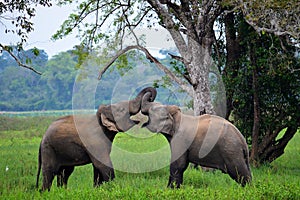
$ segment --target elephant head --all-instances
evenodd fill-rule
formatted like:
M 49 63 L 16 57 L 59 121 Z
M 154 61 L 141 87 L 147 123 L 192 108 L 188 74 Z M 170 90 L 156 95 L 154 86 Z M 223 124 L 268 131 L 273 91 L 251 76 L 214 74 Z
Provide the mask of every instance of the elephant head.
M 163 105 L 159 103 L 154 102 L 150 102 L 148 99 L 150 98 L 150 94 L 145 94 L 143 98 L 142 103 L 141 112 L 145 115 L 149 116 L 148 121 L 144 123 L 142 127 L 146 127 L 148 129 L 152 132 L 161 133 L 166 134 L 172 136 L 175 127 L 174 126 L 174 119 L 173 115 L 180 110 L 177 106 L 167 105 Z
M 100 105 L 98 110 L 97 112 L 97 116 L 100 124 L 105 126 L 108 130 L 116 132 L 124 132 L 128 130 L 132 127 L 138 122 L 130 119 L 130 116 L 137 114 L 140 111 L 142 99 L 146 100 L 149 102 L 153 102 L 155 98 L 157 93 L 155 88 L 149 87 L 147 87 L 142 90 L 135 98 L 129 101 L 125 101 L 114 104 L 108 105 Z

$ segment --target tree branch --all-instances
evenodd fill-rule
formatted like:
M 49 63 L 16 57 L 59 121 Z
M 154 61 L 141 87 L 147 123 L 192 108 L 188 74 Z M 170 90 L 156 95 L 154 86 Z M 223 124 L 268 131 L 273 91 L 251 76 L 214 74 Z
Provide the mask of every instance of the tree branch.
M 263 156 L 262 157 L 270 162 L 271 162 L 277 158 L 284 153 L 282 152 L 288 143 L 293 137 L 296 133 L 297 131 L 297 127 L 293 127 L 291 126 L 289 127 L 288 127 L 284 134 L 282 138 L 277 141 L 276 140 L 276 144 L 273 144 L 267 149 L 263 152 Z
M 180 57 L 182 56 L 177 56 L 170 53 L 168 53 L 171 57 L 171 58 L 179 61 L 186 65 L 185 62 L 184 58 Z M 190 84 L 192 85 L 192 81 L 189 75 L 190 74 L 182 74 L 183 76 L 189 83 Z
M 258 33 L 265 32 L 272 33 L 278 36 L 288 35 L 292 37 L 299 42 L 300 37 L 299 30 L 300 30 L 299 25 L 300 21 L 299 14 L 299 8 L 300 2 L 290 3 L 285 3 L 281 5 L 266 6 L 263 4 L 254 4 L 250 2 L 252 1 L 247 2 L 240 0 L 239 2 L 239 6 L 243 12 L 244 18 L 248 24 L 254 28 Z
M 181 88 L 187 92 L 192 98 L 193 96 L 193 91 L 191 87 L 179 78 L 172 73 L 168 68 L 161 63 L 154 57 L 150 54 L 150 53 L 146 48 L 139 45 L 132 45 L 134 46 L 129 46 L 124 49 L 120 50 L 110 61 L 107 65 L 105 65 L 103 69 L 99 71 L 98 79 L 100 80 L 109 67 L 116 61 L 118 57 L 127 52 L 131 50 L 136 49 L 144 52 L 146 56 L 147 59 L 151 62 L 155 63 L 156 66 L 161 70 L 172 80 L 179 84 Z
M 193 11 L 189 1 L 187 1 L 181 0 L 181 4 L 180 6 L 175 3 L 169 2 L 171 1 L 166 2 L 166 4 L 168 7 L 170 12 L 174 14 L 175 16 L 181 23 L 186 29 L 186 34 L 190 37 L 197 41 L 198 39 L 199 41 L 195 24 L 195 20 L 193 18 Z
M 32 67 L 24 64 L 10 51 L 7 47 L 1 44 L 0 43 L 0 48 L 1 46 L 2 50 L 4 50 L 9 53 L 10 56 L 14 58 L 14 59 L 20 67 L 26 68 L 36 73 L 37 74 L 41 75 L 43 74 Z
M 186 60 L 190 61 L 191 59 L 191 54 L 189 54 L 189 50 L 185 41 L 179 30 L 176 30 L 177 25 L 175 23 L 172 18 L 172 17 L 161 3 L 157 0 L 147 0 L 147 1 L 155 10 L 157 14 L 162 16 L 162 19 L 166 29 L 168 30 L 172 37 L 178 50 L 180 51 L 181 56 L 183 56 Z

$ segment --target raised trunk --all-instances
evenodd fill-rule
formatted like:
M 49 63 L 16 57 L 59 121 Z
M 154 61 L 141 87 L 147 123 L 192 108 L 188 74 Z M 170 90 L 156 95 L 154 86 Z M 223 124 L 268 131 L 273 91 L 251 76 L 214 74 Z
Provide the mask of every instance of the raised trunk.
M 151 87 L 146 87 L 148 88 L 145 88 L 138 94 L 136 98 L 130 101 L 129 102 L 129 112 L 131 115 L 135 115 L 136 114 L 140 111 L 141 107 L 141 103 L 143 96 L 147 93 L 149 93 L 149 95 L 147 95 L 147 100 L 151 102 L 154 101 L 155 98 L 157 93 L 156 89 Z

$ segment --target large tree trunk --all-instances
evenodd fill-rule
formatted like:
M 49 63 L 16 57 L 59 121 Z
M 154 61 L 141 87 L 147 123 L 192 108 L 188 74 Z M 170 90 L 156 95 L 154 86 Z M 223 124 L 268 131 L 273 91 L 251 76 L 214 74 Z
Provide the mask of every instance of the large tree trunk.
M 258 84 L 257 75 L 258 77 L 256 66 L 252 66 L 254 67 L 253 72 L 253 86 L 252 84 L 253 90 L 253 110 L 254 116 L 252 134 L 252 143 L 250 157 L 250 162 L 255 166 L 257 166 L 259 162 L 258 148 L 259 142 L 259 135 L 260 117 L 260 110 L 258 92 Z
M 253 99 L 253 119 L 252 138 L 252 142 L 250 156 L 250 162 L 256 167 L 259 163 L 258 147 L 259 145 L 259 136 L 260 116 L 260 111 L 258 91 L 258 72 L 256 60 L 257 60 L 255 49 L 256 47 L 254 43 L 249 42 L 249 52 L 250 62 L 253 69 L 252 70 L 252 79 Z
M 280 139 L 276 140 L 276 138 L 281 131 L 280 130 L 276 131 L 276 129 L 272 134 L 266 135 L 265 135 L 262 141 L 259 146 L 258 152 L 260 164 L 266 162 L 270 163 L 279 157 L 284 153 L 284 150 L 288 143 L 293 137 L 296 134 L 297 130 L 297 125 L 294 126 L 290 126 L 284 131 L 284 135 Z
M 211 46 L 207 46 L 207 47 L 200 46 L 200 44 L 194 41 L 193 45 L 191 45 L 192 49 L 193 60 L 192 61 L 190 67 L 190 76 L 192 80 L 192 84 L 194 92 L 194 102 L 193 100 L 194 106 L 194 115 L 200 115 L 206 113 L 210 114 L 214 114 L 215 113 L 213 107 L 210 94 L 209 81 L 209 71 L 212 64 L 211 53 Z
M 226 48 L 226 65 L 224 70 L 223 73 L 225 77 L 226 91 L 226 103 L 227 105 L 225 118 L 228 119 L 233 109 L 233 95 L 236 88 L 235 87 L 235 78 L 237 77 L 240 66 L 239 60 L 241 53 L 241 47 L 239 43 L 240 42 L 238 37 L 237 36 L 237 31 L 238 32 L 235 27 L 234 17 L 234 13 L 228 13 L 225 17 L 224 21 L 225 25 Z
M 159 16 L 162 26 L 168 30 L 175 43 L 176 46 L 180 54 L 180 59 L 184 64 L 188 73 L 185 77 L 193 89 L 194 107 L 194 114 L 199 115 L 202 113 L 208 113 L 213 114 L 214 112 L 210 95 L 209 81 L 208 78 L 212 60 L 212 43 L 214 36 L 213 26 L 216 18 L 218 17 L 222 10 L 221 5 L 213 1 L 208 2 L 188 1 L 172 1 L 148 0 L 147 1 Z M 186 87 L 181 87 L 185 90 Z M 184 84 L 178 83 L 182 86 Z M 184 38 L 183 33 L 186 37 Z

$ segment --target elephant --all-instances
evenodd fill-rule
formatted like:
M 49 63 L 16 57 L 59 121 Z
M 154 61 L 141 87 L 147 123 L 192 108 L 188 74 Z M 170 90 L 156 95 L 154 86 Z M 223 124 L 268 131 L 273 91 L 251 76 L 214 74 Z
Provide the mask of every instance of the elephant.
M 149 102 L 153 102 L 156 96 L 156 89 L 149 87 L 142 90 L 135 98 L 129 101 L 124 101 L 109 105 L 100 105 L 96 113 L 92 115 L 73 115 L 62 117 L 53 122 L 48 128 L 43 137 L 39 148 L 38 161 L 38 170 L 36 184 L 36 188 L 38 188 L 39 175 L 42 167 L 42 174 L 43 178 L 42 191 L 50 190 L 54 177 L 57 176 L 57 187 L 67 186 L 68 179 L 76 166 L 84 165 L 92 163 L 94 175 L 94 186 L 98 186 L 105 182 L 114 179 L 115 175 L 110 156 L 111 148 L 115 135 L 119 132 L 125 132 L 139 122 L 131 119 L 129 117 L 136 114 L 140 111 L 142 98 L 146 93 Z
M 165 105 L 155 102 L 149 102 L 147 93 L 142 101 L 142 106 L 141 110 L 142 114 L 147 115 L 149 120 L 141 126 L 155 133 L 160 133 L 165 136 L 169 143 L 171 151 L 171 160 L 168 187 L 173 188 L 179 188 L 183 181 L 183 172 L 187 169 L 189 162 L 211 168 L 218 169 L 227 174 L 235 181 L 243 186 L 251 182 L 252 178 L 249 162 L 249 153 L 247 144 L 245 139 L 237 128 L 231 123 L 223 118 L 214 115 L 206 114 L 198 116 L 192 116 L 183 114 L 178 106 L 172 105 Z

